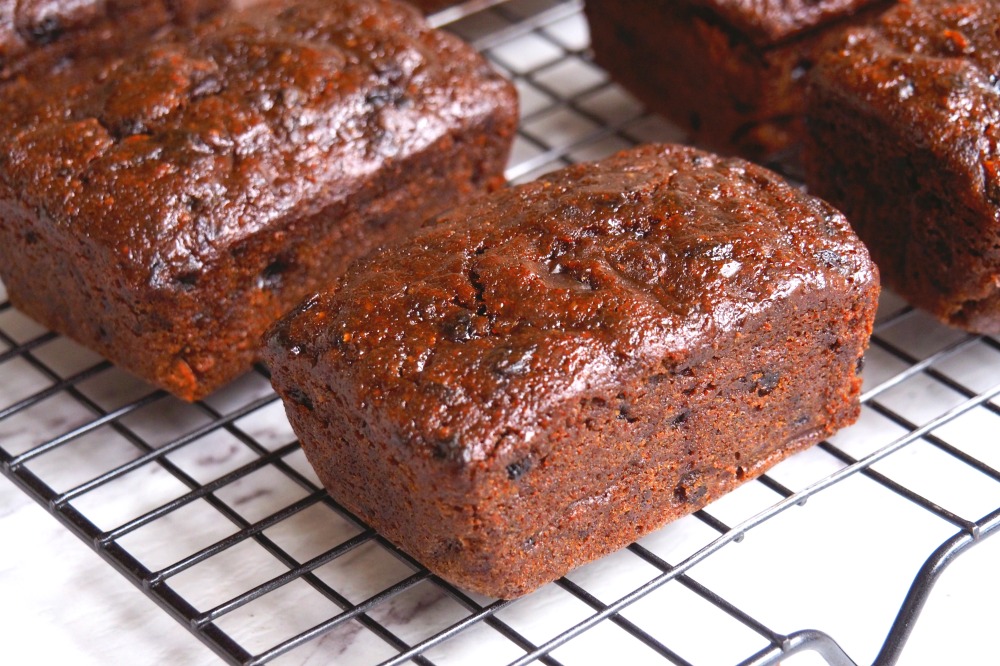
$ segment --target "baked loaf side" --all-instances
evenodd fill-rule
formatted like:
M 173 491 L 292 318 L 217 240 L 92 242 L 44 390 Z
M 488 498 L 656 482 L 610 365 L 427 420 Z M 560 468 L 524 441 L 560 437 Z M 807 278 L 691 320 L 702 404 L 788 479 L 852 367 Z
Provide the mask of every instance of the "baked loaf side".
M 816 442 L 857 418 L 860 360 L 870 334 L 878 290 L 876 269 L 840 214 L 761 167 L 680 147 L 650 146 L 567 169 L 451 210 L 409 240 L 354 263 L 337 290 L 315 296 L 269 330 L 264 356 L 306 454 L 333 496 L 436 573 L 462 586 L 495 597 L 516 597 L 704 505 L 792 453 Z
M 0 79 L 7 79 L 23 71 L 25 63 L 18 60 L 30 54 L 27 63 L 40 60 L 49 62 L 72 56 L 77 51 L 92 51 L 117 42 L 116 48 L 121 48 L 120 42 L 125 41 L 137 44 L 161 27 L 170 24 L 187 25 L 206 17 L 227 5 L 227 0 L 64 0 L 57 2 L 50 0 L 0 0 Z
M 809 110 L 811 140 L 807 160 L 809 188 L 843 209 L 871 250 L 888 284 L 911 302 L 952 325 L 985 334 L 1000 334 L 1000 90 L 1000 35 L 997 31 L 1000 1 L 971 2 L 916 0 L 900 5 L 871 27 L 850 33 L 842 47 L 823 59 L 811 79 Z
M 796 162 L 795 154 L 803 134 L 804 77 L 822 51 L 834 44 L 848 26 L 871 19 L 887 6 L 888 2 L 806 3 L 816 11 L 803 9 L 805 4 L 779 11 L 778 2 L 656 2 L 652 0 L 590 0 L 585 4 L 596 61 L 649 108 L 661 113 L 687 131 L 694 142 L 725 153 L 739 154 L 759 162 Z M 807 30 L 782 34 L 775 40 L 753 29 L 753 20 L 765 21 L 774 29 L 801 21 L 806 28 L 805 16 L 816 20 Z
M 145 48 L 113 58 L 84 59 L 43 79 L 18 79 L 0 101 L 0 138 L 9 149 L 0 158 L 0 272 L 14 304 L 45 325 L 90 346 L 136 374 L 189 400 L 201 397 L 251 366 L 263 329 L 307 295 L 331 283 L 352 258 L 401 233 L 475 191 L 499 186 L 516 122 L 516 93 L 475 52 L 452 36 L 427 28 L 415 9 L 387 0 L 314 0 L 293 4 L 273 2 L 226 14 L 188 30 L 170 29 Z

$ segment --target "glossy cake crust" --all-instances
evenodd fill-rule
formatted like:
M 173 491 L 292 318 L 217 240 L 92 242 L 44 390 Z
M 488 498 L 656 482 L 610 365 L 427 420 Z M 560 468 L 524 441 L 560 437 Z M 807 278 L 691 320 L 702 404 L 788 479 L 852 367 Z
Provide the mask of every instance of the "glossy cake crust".
M 264 354 L 276 388 L 312 464 L 334 497 L 435 572 L 469 589 L 497 597 L 519 596 L 700 506 L 852 421 L 858 415 L 859 363 L 870 333 L 878 290 L 876 269 L 840 214 L 758 166 L 681 147 L 651 146 L 544 176 L 539 181 L 495 193 L 446 213 L 409 240 L 353 264 L 338 290 L 316 295 L 270 330 Z

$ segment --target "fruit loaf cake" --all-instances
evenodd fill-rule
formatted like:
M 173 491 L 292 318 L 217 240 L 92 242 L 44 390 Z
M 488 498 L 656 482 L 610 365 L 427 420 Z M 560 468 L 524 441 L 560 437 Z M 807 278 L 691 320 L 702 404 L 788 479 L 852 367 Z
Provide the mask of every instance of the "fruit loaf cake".
M 999 2 L 995 0 L 962 1 L 914 0 L 899 5 L 870 27 L 850 32 L 841 47 L 822 59 L 811 79 L 809 102 L 810 141 L 806 159 L 809 187 L 846 212 L 872 253 L 889 286 L 913 303 L 952 325 L 980 333 L 1000 334 L 1000 61 Z
M 544 176 L 541 180 L 475 199 L 438 217 L 405 242 L 387 247 L 353 264 L 337 288 L 311 297 L 268 331 L 263 355 L 304 451 L 332 496 L 439 575 L 468 589 L 495 597 L 516 597 L 704 505 L 857 418 L 861 360 L 870 335 L 879 287 L 876 268 L 843 217 L 829 205 L 792 187 L 772 172 L 737 158 L 721 158 L 686 147 L 648 146 Z
M 817 55 L 851 23 L 869 19 L 887 5 L 886 0 L 673 0 L 665 3 L 654 0 L 588 0 L 585 5 L 596 61 L 649 108 L 663 114 L 688 132 L 694 142 L 727 153 L 739 154 L 761 162 L 797 163 L 797 149 L 803 131 L 804 77 Z
M 0 104 L 0 273 L 13 304 L 45 325 L 95 349 L 135 374 L 188 400 L 199 398 L 252 366 L 265 327 L 313 292 L 331 283 L 352 258 L 405 231 L 475 191 L 499 186 L 516 123 L 516 92 L 477 54 L 453 36 L 429 29 L 414 8 L 389 0 L 309 0 L 296 3 L 272 2 L 222 14 L 191 29 L 168 29 L 143 48 L 114 56 L 80 60 L 41 76 L 12 81 Z

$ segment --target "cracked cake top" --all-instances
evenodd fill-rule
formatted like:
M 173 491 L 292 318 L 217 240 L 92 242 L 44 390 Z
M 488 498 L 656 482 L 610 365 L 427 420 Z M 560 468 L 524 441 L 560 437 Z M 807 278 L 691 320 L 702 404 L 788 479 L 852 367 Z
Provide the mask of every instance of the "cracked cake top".
M 578 165 L 462 205 L 428 223 L 415 237 L 354 263 L 337 290 L 317 295 L 271 329 L 265 357 L 297 356 L 347 405 L 362 410 L 374 441 L 400 441 L 428 447 L 432 455 L 466 462 L 489 457 L 512 424 L 522 424 L 521 440 L 531 440 L 531 427 L 562 402 L 613 384 L 634 373 L 666 373 L 738 332 L 748 318 L 779 305 L 794 292 L 861 291 L 876 277 L 866 251 L 837 210 L 793 187 L 771 172 L 740 159 L 718 157 L 685 147 L 647 146 L 592 164 Z
M 0 193 L 7 202 L 41 215 L 61 231 L 87 240 L 107 264 L 123 267 L 128 277 L 155 286 L 200 270 L 253 234 L 267 232 L 283 218 L 307 216 L 349 195 L 379 167 L 418 152 L 455 130 L 455 118 L 473 119 L 490 114 L 495 96 L 483 92 L 508 86 L 473 50 L 452 36 L 430 29 L 408 5 L 384 0 L 307 0 L 297 3 L 273 2 L 223 14 L 192 27 L 168 27 L 139 48 L 127 48 L 118 53 L 53 62 L 47 70 L 11 82 L 0 100 Z

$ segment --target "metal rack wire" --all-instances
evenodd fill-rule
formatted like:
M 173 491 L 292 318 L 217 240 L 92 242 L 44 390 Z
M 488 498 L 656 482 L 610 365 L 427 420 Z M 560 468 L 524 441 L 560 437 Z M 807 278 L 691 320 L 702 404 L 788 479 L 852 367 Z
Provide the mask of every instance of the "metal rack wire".
M 329 498 L 304 460 L 262 369 L 192 406 L 146 387 L 73 343 L 33 325 L 0 295 L 0 467 L 5 475 L 228 663 L 302 663 L 311 657 L 341 663 L 421 664 L 484 663 L 604 663 L 610 651 L 626 663 L 770 665 L 811 649 L 831 665 L 894 664 L 938 575 L 957 556 L 1000 529 L 1000 453 L 989 435 L 1000 423 L 1000 342 L 947 329 L 886 295 L 865 369 L 862 419 L 859 424 L 702 510 L 519 601 L 491 600 L 468 594 L 432 575 Z M 684 139 L 677 129 L 647 113 L 590 62 L 579 0 L 475 0 L 434 18 L 473 43 L 516 81 L 523 101 L 522 122 L 508 176 L 518 182 L 573 161 L 595 158 L 642 141 Z M 840 586 L 853 595 L 868 584 L 877 589 L 870 618 L 822 614 Z M 861 554 L 854 569 L 838 560 L 839 576 L 806 571 L 816 549 Z

